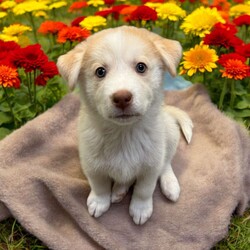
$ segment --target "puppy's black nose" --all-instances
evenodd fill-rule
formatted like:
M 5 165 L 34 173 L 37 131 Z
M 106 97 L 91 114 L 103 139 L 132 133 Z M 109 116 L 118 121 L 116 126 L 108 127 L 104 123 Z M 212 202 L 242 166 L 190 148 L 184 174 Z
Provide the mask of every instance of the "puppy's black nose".
M 114 105 L 118 108 L 123 110 L 127 108 L 132 102 L 132 93 L 130 91 L 126 90 L 120 90 L 116 92 L 112 95 L 112 101 Z

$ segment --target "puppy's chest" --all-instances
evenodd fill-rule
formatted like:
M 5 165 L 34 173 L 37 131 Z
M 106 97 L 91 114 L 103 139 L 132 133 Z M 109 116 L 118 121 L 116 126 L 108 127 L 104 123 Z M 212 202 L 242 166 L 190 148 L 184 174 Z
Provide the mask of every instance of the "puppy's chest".
M 104 169 L 109 171 L 111 176 L 115 178 L 129 179 L 140 172 L 142 167 L 151 166 L 157 164 L 156 162 L 159 158 L 159 154 L 161 150 L 159 150 L 160 144 L 159 139 L 155 138 L 151 133 L 146 130 L 115 131 L 106 131 L 106 133 L 100 134 L 97 133 L 93 130 L 89 130 L 85 135 L 85 145 L 88 149 L 89 159 L 96 168 L 100 169 Z

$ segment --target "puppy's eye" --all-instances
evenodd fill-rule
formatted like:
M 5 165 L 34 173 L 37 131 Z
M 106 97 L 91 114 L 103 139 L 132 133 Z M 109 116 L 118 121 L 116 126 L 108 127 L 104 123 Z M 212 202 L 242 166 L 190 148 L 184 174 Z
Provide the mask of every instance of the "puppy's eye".
M 101 78 L 105 77 L 106 73 L 106 69 L 103 67 L 98 67 L 95 72 L 95 73 L 98 78 Z
M 144 73 L 147 69 L 147 67 L 145 63 L 139 62 L 136 66 L 136 71 L 139 73 Z

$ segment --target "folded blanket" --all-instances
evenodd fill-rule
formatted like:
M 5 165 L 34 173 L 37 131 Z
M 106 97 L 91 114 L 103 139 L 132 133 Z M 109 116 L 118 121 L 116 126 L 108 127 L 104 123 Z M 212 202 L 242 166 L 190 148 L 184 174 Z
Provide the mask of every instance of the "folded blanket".
M 248 133 L 236 123 L 225 116 L 212 104 L 206 92 L 201 85 L 194 85 L 186 90 L 166 92 L 166 103 L 180 107 L 188 112 L 194 122 L 194 132 L 192 142 L 188 146 L 182 137 L 173 163 L 173 167 L 181 186 L 181 194 L 177 203 L 170 202 L 162 195 L 157 185 L 154 195 L 154 212 L 149 221 L 143 226 L 135 226 L 128 212 L 131 193 L 129 193 L 121 203 L 113 204 L 107 213 L 97 219 L 91 217 L 87 212 L 86 200 L 90 189 L 88 183 L 81 170 L 78 155 L 76 127 L 79 108 L 79 97 L 75 94 L 70 94 L 52 108 L 16 131 L 0 142 L 0 221 L 12 215 L 21 223 L 24 228 L 44 242 L 49 248 L 61 250 L 97 249 L 101 248 L 110 249 L 208 249 L 226 235 L 231 215 L 235 210 L 241 215 L 246 208 L 250 199 L 250 141 Z

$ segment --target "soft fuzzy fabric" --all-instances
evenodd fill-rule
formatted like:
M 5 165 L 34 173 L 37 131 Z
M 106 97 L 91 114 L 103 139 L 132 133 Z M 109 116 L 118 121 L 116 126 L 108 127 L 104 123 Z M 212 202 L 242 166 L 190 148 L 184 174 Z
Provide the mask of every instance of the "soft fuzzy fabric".
M 101 248 L 110 249 L 208 249 L 226 235 L 231 216 L 235 209 L 241 214 L 246 208 L 250 199 L 250 141 L 249 136 L 245 130 L 222 114 L 210 101 L 208 96 L 201 85 L 195 85 L 186 90 L 166 92 L 166 102 L 177 106 L 188 112 L 194 122 L 194 132 L 192 142 L 188 146 L 182 137 L 173 163 L 173 167 L 181 186 L 181 195 L 177 203 L 170 202 L 162 195 L 158 186 L 154 194 L 154 211 L 150 220 L 144 226 L 136 226 L 129 215 L 128 210 L 131 194 L 130 192 L 120 204 L 112 204 L 108 212 L 98 219 L 89 216 L 86 205 L 86 200 L 90 190 L 88 184 L 81 171 L 78 155 L 76 127 L 80 102 L 78 95 L 70 94 L 55 106 L 0 142 L 0 221 L 12 215 L 31 233 L 43 241 L 49 248 L 61 250 L 97 249 Z

